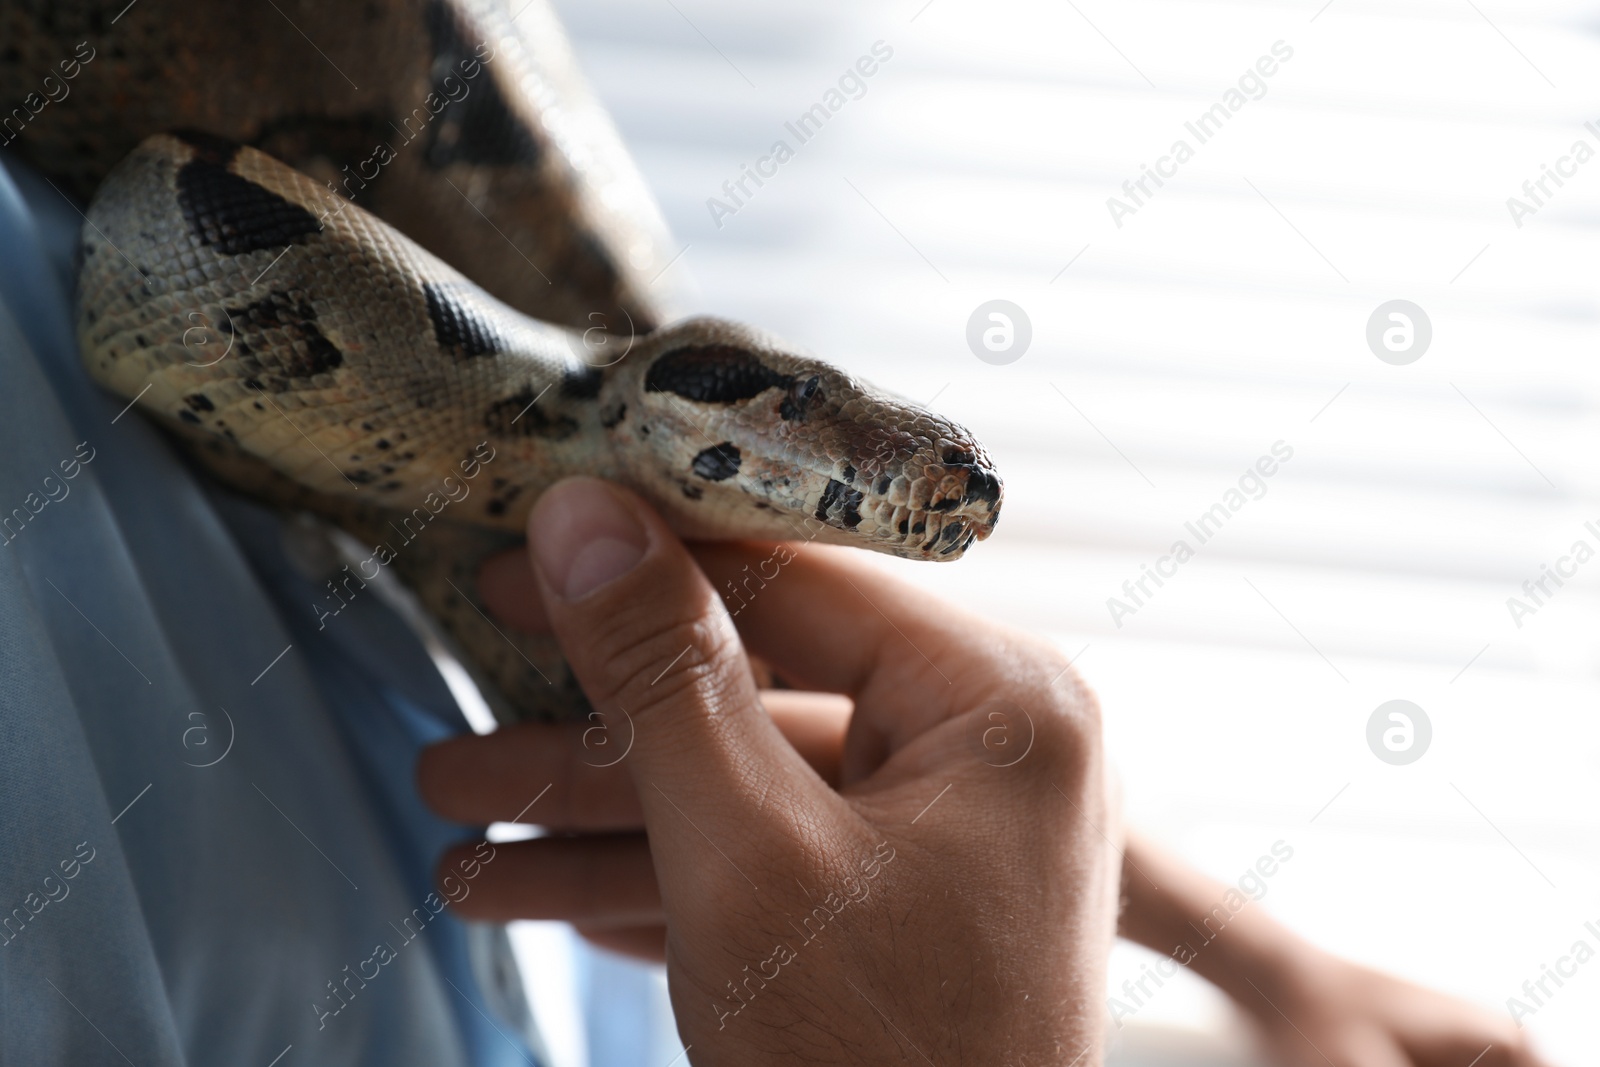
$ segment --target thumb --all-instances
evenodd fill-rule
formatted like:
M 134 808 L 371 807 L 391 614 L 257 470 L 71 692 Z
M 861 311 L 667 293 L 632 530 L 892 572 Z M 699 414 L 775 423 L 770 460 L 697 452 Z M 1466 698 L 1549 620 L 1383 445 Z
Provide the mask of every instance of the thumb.
M 724 605 L 680 541 L 644 501 L 625 489 L 589 477 L 560 481 L 541 496 L 529 517 L 529 545 L 551 626 L 581 686 L 621 748 L 632 738 L 626 761 L 634 779 L 658 857 L 685 856 L 705 865 L 705 839 L 728 851 L 777 805 L 819 799 L 826 788 L 787 742 L 761 708 L 748 663 Z

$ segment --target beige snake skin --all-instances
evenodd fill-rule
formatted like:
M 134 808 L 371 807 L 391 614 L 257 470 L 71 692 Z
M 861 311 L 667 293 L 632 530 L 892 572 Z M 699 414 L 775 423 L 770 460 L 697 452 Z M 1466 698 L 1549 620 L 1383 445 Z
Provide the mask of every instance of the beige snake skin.
M 571 716 L 587 707 L 552 642 L 496 631 L 478 604 L 472 576 L 485 554 L 514 543 L 539 492 L 561 477 L 581 473 L 609 478 L 640 491 L 685 537 L 807 540 L 856 545 L 913 558 L 952 560 L 995 527 L 1003 490 L 986 454 L 965 430 L 742 325 L 700 318 L 657 327 L 658 313 L 627 263 L 652 261 L 648 210 L 609 211 L 573 159 L 576 130 L 562 143 L 550 130 L 598 111 L 563 112 L 526 80 L 500 87 L 497 122 L 462 120 L 442 164 L 380 175 L 399 189 L 462 183 L 485 188 L 523 187 L 523 195 L 483 200 L 531 249 L 513 284 L 496 275 L 500 255 L 431 239 L 438 222 L 413 229 L 391 199 L 372 198 L 422 244 L 359 206 L 362 197 L 213 133 L 243 134 L 238 121 L 206 123 L 208 131 L 149 135 L 99 183 L 84 226 L 79 328 L 84 360 L 95 378 L 163 423 L 231 486 L 284 507 L 318 512 L 373 549 L 364 564 L 334 577 L 347 587 L 391 568 L 453 642 L 501 718 Z M 431 76 L 453 68 L 459 87 L 503 77 L 510 57 L 537 52 L 496 5 L 430 3 L 388 12 L 436 45 Z M 471 137 L 538 144 L 542 162 L 471 162 Z M 608 325 L 632 321 L 629 333 L 579 333 L 596 315 Z M 502 303 L 480 282 L 494 277 L 521 311 Z M 462 44 L 485 25 L 495 29 L 476 47 Z M 456 251 L 464 273 L 434 253 Z M 610 143 L 609 126 L 587 142 Z M 613 159 L 606 174 L 632 173 Z

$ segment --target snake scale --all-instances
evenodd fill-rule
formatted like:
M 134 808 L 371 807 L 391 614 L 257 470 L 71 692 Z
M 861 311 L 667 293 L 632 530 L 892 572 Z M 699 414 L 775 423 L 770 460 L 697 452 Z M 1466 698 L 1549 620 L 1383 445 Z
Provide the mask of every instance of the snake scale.
M 516 542 L 534 499 L 558 478 L 582 473 L 611 479 L 639 491 L 686 538 L 818 540 L 929 560 L 953 560 L 995 528 L 1003 487 L 990 459 L 966 429 L 747 326 L 706 317 L 670 322 L 648 279 L 671 259 L 657 215 L 607 118 L 582 85 L 556 18 L 537 0 L 515 18 L 496 0 L 376 0 L 361 7 L 203 4 L 180 19 L 149 3 L 112 22 L 115 7 L 73 2 L 1 7 L 0 92 L 19 96 L 82 41 L 93 51 L 64 98 L 33 115 L 11 145 L 68 193 L 91 197 L 82 234 L 79 312 L 81 353 L 93 377 L 155 419 L 229 487 L 287 510 L 319 514 L 371 549 L 367 570 L 330 575 L 330 588 L 391 569 L 446 634 L 501 720 L 574 717 L 588 708 L 552 640 L 499 631 L 483 612 L 472 579 L 484 556 Z

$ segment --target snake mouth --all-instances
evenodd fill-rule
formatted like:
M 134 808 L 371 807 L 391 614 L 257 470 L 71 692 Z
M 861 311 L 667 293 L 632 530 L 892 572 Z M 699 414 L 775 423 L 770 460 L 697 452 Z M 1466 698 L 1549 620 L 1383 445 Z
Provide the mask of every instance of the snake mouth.
M 997 523 L 1003 496 L 1003 484 L 998 474 L 981 464 L 929 464 L 916 474 L 884 475 L 863 488 L 858 477 L 832 478 L 824 489 L 814 517 L 868 542 L 867 546 L 908 558 L 947 561 L 957 559 L 976 541 L 988 538 Z M 843 473 L 849 477 L 853 472 L 848 466 Z

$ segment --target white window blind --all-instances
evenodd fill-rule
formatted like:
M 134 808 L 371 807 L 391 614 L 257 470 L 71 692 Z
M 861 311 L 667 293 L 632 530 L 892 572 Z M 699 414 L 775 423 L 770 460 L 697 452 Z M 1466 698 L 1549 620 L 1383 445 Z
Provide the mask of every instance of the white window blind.
M 1600 142 L 1600 6 L 1592 3 L 1127 1 L 740 4 L 722 0 L 588 0 L 560 5 L 587 75 L 614 115 L 685 252 L 662 282 L 689 285 L 687 308 L 749 320 L 967 423 L 989 447 L 1007 483 L 999 531 L 955 566 L 885 564 L 975 610 L 1057 639 L 1101 694 L 1131 817 L 1229 881 L 1280 839 L 1295 849 L 1260 903 L 1329 947 L 1500 1008 L 1600 918 L 1599 559 L 1576 563 L 1576 542 L 1600 552 L 1599 165 Z M 1125 1056 L 1229 1055 L 1227 1014 L 1196 984 L 1169 983 L 1122 1032 Z M 1528 1021 L 1549 1049 L 1583 1063 L 1599 1041 L 1599 965 L 1571 980 Z M 1431 747 L 1416 763 L 1392 767 L 1368 749 L 1367 719 L 1390 699 L 1414 701 L 1432 723 Z M 967 347 L 968 316 L 990 299 L 1012 300 L 1031 320 L 1032 344 L 1016 362 L 991 366 Z M 1368 348 L 1368 317 L 1403 298 L 1426 313 L 1432 340 L 1416 362 L 1393 366 Z M 880 41 L 873 74 L 843 87 L 843 106 L 790 131 Z M 1119 949 L 1113 986 L 1149 957 Z M 1162 562 L 1184 540 L 1194 556 Z M 1245 475 L 1273 456 L 1271 477 Z

